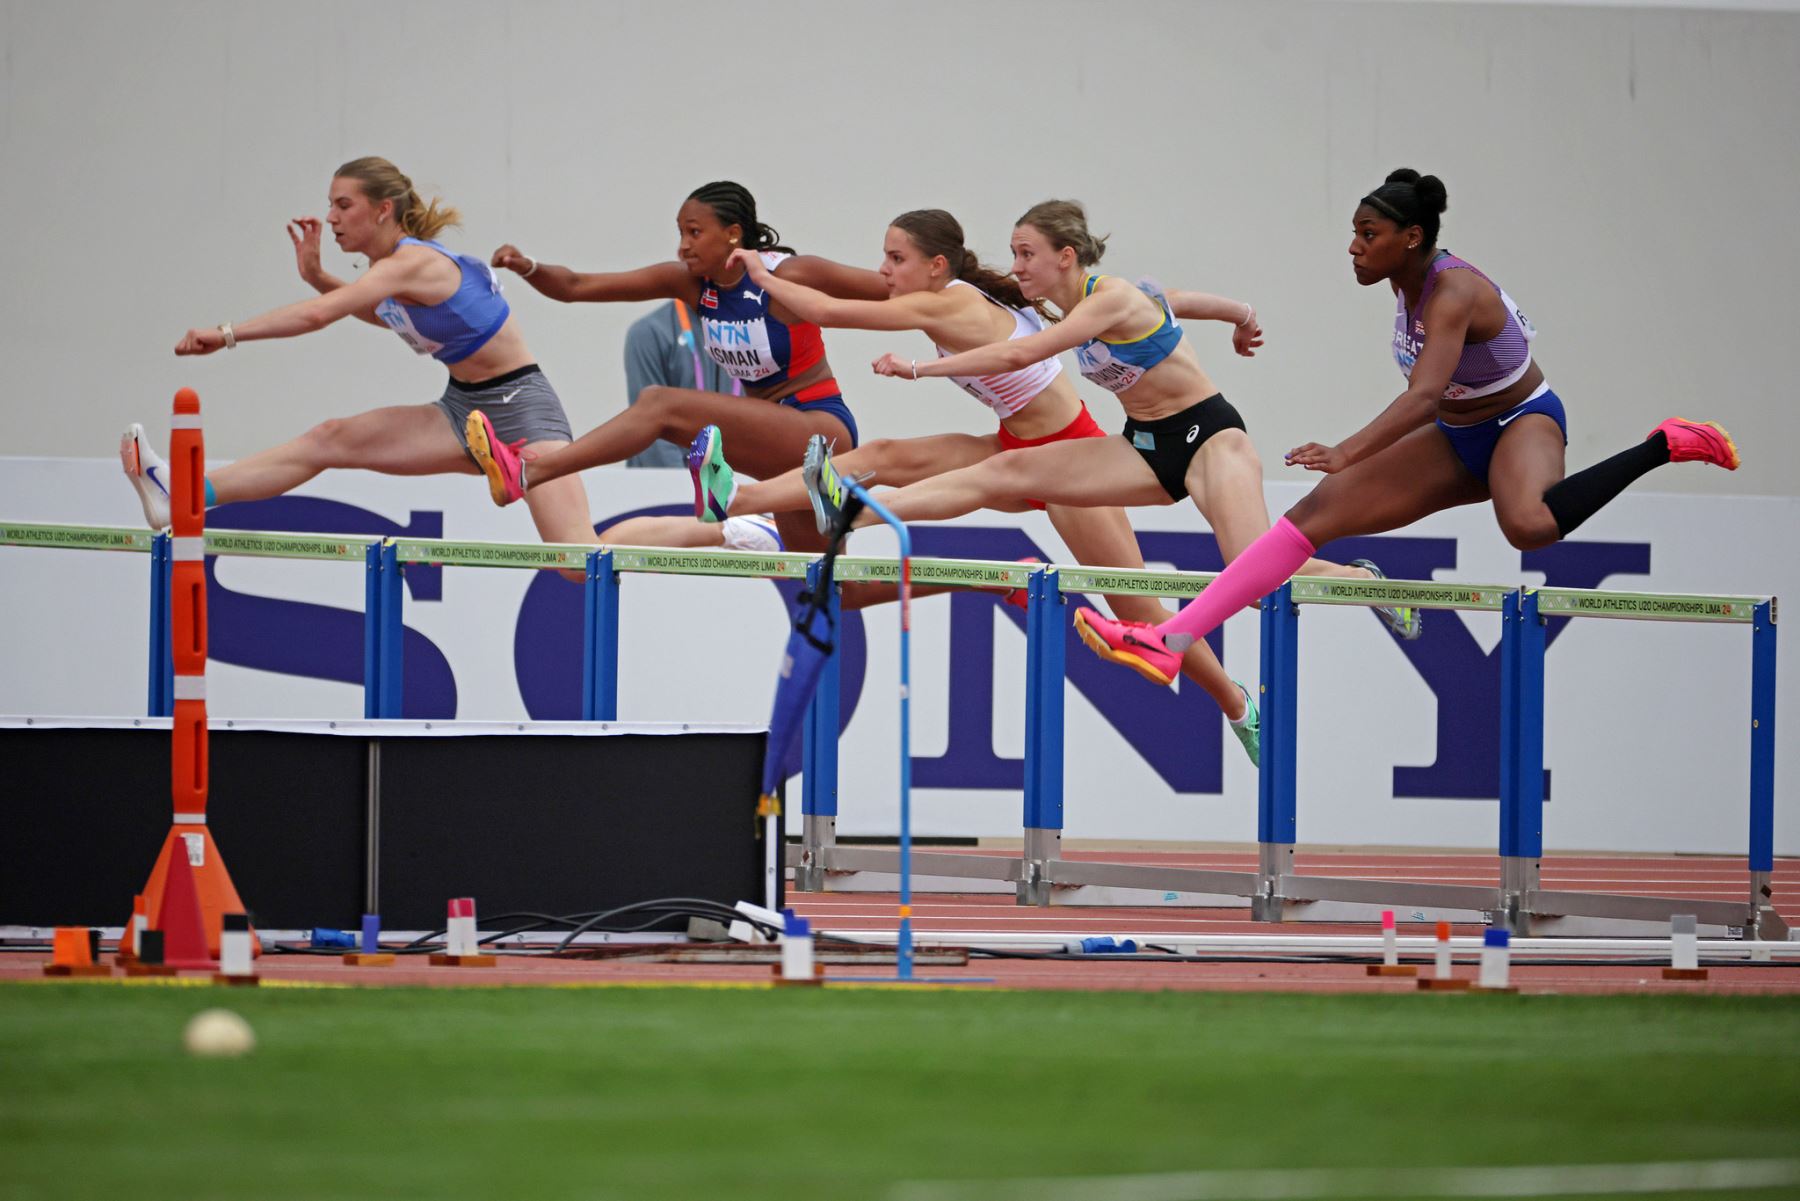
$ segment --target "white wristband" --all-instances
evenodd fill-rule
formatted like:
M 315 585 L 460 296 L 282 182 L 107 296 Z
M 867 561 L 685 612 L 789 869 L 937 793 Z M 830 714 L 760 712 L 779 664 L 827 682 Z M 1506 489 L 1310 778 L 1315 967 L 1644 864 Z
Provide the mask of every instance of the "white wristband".
M 223 336 L 224 346 L 228 350 L 236 347 L 237 341 L 231 322 L 225 322 L 218 327 Z
M 521 274 L 521 278 L 530 278 L 536 271 L 539 265 L 537 260 L 533 256 L 525 255 L 524 257 L 530 261 L 530 268 Z
M 1253 322 L 1255 317 L 1255 312 L 1253 306 L 1246 302 L 1246 313 L 1244 318 L 1236 324 L 1240 327 L 1250 326 Z
M 917 363 L 915 359 L 911 361 L 911 376 L 913 380 L 917 380 L 919 378 L 917 372 Z

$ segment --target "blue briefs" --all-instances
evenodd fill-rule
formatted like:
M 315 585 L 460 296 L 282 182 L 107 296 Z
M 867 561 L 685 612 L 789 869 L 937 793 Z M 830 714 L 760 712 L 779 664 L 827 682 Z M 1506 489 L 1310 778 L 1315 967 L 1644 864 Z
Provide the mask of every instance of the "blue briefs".
M 1526 400 L 1504 413 L 1472 425 L 1450 425 L 1440 419 L 1435 424 L 1444 432 L 1459 459 L 1477 480 L 1485 484 L 1494 449 L 1506 429 L 1515 419 L 1529 413 L 1541 413 L 1551 417 L 1562 431 L 1565 446 L 1567 442 L 1567 425 L 1564 407 L 1560 399 L 1546 384 Z
M 779 403 L 803 412 L 825 412 L 838 418 L 848 430 L 851 446 L 839 449 L 838 454 L 844 449 L 853 449 L 859 445 L 859 432 L 855 419 L 841 395 L 830 395 L 814 399 L 798 400 L 794 397 L 783 398 Z M 802 389 L 802 394 L 811 389 Z

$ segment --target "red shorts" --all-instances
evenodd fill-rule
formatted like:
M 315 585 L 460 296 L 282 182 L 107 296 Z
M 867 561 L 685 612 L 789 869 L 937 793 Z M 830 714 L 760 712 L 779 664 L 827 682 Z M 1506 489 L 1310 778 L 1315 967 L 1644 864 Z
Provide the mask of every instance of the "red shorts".
M 997 430 L 997 437 L 1003 450 L 1009 450 L 1040 446 L 1062 441 L 1108 436 L 1105 430 L 1100 427 L 1082 402 L 1079 413 L 1066 427 L 1052 434 L 1032 439 L 1023 439 L 1010 434 L 1003 425 Z M 1024 502 L 1033 509 L 1042 510 L 1047 506 L 1041 501 L 1028 499 Z

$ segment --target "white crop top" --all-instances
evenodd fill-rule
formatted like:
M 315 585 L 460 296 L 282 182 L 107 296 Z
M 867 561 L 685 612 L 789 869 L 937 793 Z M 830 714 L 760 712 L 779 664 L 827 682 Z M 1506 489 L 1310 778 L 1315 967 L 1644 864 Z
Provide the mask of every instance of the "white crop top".
M 1014 371 L 981 376 L 955 376 L 949 377 L 972 396 L 984 403 L 1002 420 L 1018 413 L 1060 374 L 1062 367 L 1058 358 L 1053 356 Z M 1009 307 L 977 288 L 982 296 L 1013 314 L 1016 327 L 1008 340 L 1015 340 L 1042 331 L 1046 326 L 1043 318 L 1035 309 Z M 937 345 L 938 357 L 947 357 L 954 352 Z M 974 286 L 962 280 L 952 280 L 949 286 Z

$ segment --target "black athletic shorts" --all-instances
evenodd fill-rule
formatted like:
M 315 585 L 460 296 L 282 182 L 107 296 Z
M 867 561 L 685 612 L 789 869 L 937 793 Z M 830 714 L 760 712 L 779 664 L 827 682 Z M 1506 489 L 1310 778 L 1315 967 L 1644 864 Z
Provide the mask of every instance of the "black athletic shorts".
M 1146 461 L 1170 497 L 1177 502 L 1188 498 L 1185 475 L 1193 456 L 1214 434 L 1227 429 L 1247 430 L 1237 410 L 1218 392 L 1206 399 L 1180 412 L 1152 422 L 1140 422 L 1129 417 L 1121 433 Z

